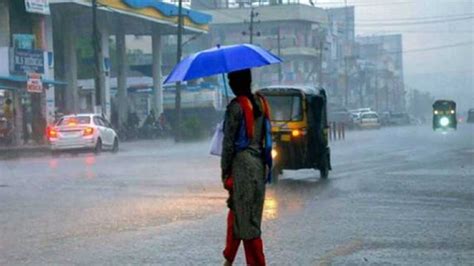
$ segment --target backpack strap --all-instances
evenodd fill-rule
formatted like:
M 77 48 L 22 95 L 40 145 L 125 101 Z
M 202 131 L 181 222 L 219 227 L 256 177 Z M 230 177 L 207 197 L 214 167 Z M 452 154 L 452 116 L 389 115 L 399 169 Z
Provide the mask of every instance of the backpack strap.
M 254 124 L 253 107 L 251 102 L 247 97 L 243 96 L 237 96 L 237 101 L 241 107 L 243 111 L 246 128 L 247 136 L 249 139 L 253 138 L 254 134 Z
M 259 93 L 256 93 L 256 95 L 259 99 L 261 103 L 263 108 L 263 112 L 266 118 L 270 120 L 270 107 L 267 101 L 264 96 Z
M 273 161 L 271 153 L 273 145 L 272 142 L 272 135 L 271 131 L 272 129 L 270 117 L 270 107 L 267 101 L 264 96 L 258 93 L 256 93 L 262 104 L 265 118 L 264 120 L 265 124 L 264 151 L 264 157 L 265 163 L 269 170 L 268 173 L 266 181 L 267 183 L 271 183 L 272 179 L 272 172 L 271 170 L 273 165 Z

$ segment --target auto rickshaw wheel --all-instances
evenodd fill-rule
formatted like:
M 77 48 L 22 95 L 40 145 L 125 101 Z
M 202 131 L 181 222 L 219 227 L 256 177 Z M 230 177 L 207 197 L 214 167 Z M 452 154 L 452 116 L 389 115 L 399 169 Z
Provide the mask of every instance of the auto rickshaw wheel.
M 329 161 L 326 154 L 325 154 L 324 159 L 322 159 L 321 165 L 319 171 L 320 169 L 320 178 L 323 179 L 327 179 L 329 174 Z
M 272 173 L 272 179 L 271 183 L 275 185 L 278 184 L 279 178 L 282 172 L 282 171 L 278 166 L 274 166 L 272 170 L 271 169 Z

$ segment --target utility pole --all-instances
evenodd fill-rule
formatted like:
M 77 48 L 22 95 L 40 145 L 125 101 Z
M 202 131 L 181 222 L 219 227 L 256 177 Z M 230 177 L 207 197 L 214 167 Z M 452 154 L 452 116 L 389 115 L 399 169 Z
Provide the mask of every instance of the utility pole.
M 249 32 L 250 38 L 249 43 L 252 44 L 253 44 L 253 33 L 254 27 L 253 29 L 254 19 L 255 14 L 254 12 L 254 8 L 251 8 L 250 21 L 249 31 L 250 33 Z M 256 13 L 257 15 L 259 14 L 257 13 Z
M 318 71 L 319 85 L 320 88 L 323 88 L 323 69 L 322 71 L 323 65 L 323 56 L 324 44 L 324 40 L 323 42 L 324 35 L 320 34 L 319 54 L 319 67 Z
M 348 73 L 348 60 L 347 49 L 349 41 L 349 17 L 348 13 L 347 0 L 344 1 L 345 5 L 345 24 L 344 22 L 345 30 L 345 35 L 344 56 L 344 78 L 345 76 L 344 85 L 344 104 L 347 108 L 348 104 L 349 91 L 348 80 L 349 82 Z
M 249 33 L 249 43 L 252 44 L 253 44 L 254 29 L 255 17 L 256 17 L 260 14 L 257 12 L 256 13 L 254 9 L 252 6 L 250 16 Z M 260 36 L 260 32 L 258 32 L 254 34 L 257 36 Z M 245 35 L 248 33 L 245 31 L 243 31 L 242 34 Z
M 181 83 L 177 81 L 176 86 L 175 109 L 176 113 L 175 128 L 175 141 L 178 142 L 181 140 L 181 128 L 182 124 L 181 109 Z M 182 5 L 182 0 L 179 0 L 178 5 L 178 17 L 177 40 L 177 65 L 181 61 L 182 53 L 182 42 L 183 28 Z
M 323 42 L 322 40 L 320 41 L 319 62 L 318 76 L 319 78 L 319 87 L 322 88 L 323 86 L 322 74 L 323 60 Z
M 99 33 L 98 27 L 97 14 L 98 5 L 97 4 L 97 0 L 92 0 L 92 23 L 93 25 L 92 42 L 94 54 L 94 73 L 95 95 L 95 104 L 97 108 L 101 110 L 102 113 L 104 113 L 104 107 L 102 104 L 102 90 L 101 77 L 103 73 L 103 69 L 101 61 L 102 48 L 101 45 L 101 37 Z
M 374 90 L 375 89 L 374 93 L 375 99 L 375 107 L 376 111 L 379 111 L 379 103 L 378 86 L 378 67 L 376 64 L 375 71 L 375 86 Z

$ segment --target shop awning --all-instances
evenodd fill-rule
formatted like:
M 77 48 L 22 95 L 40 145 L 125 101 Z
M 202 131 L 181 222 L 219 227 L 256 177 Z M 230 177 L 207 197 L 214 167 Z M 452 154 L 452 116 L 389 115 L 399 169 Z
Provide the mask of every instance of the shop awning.
M 0 81 L 18 82 L 22 83 L 26 83 L 28 79 L 27 78 L 26 76 L 16 75 L 12 75 L 8 76 L 0 76 Z M 67 85 L 67 83 L 66 82 L 48 79 L 43 78 L 42 81 L 43 83 L 55 85 Z
M 18 88 L 7 86 L 5 86 L 0 84 L 0 90 L 15 90 Z

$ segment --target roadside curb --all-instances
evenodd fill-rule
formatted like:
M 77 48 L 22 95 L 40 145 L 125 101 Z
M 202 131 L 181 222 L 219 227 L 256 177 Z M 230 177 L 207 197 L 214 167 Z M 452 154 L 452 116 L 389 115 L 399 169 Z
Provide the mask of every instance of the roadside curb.
M 41 145 L 39 146 L 28 146 L 24 147 L 20 146 L 12 147 L 4 147 L 0 148 L 0 159 L 5 158 L 9 158 L 23 156 L 36 156 L 44 154 L 48 152 L 49 152 L 49 147 L 46 145 Z

